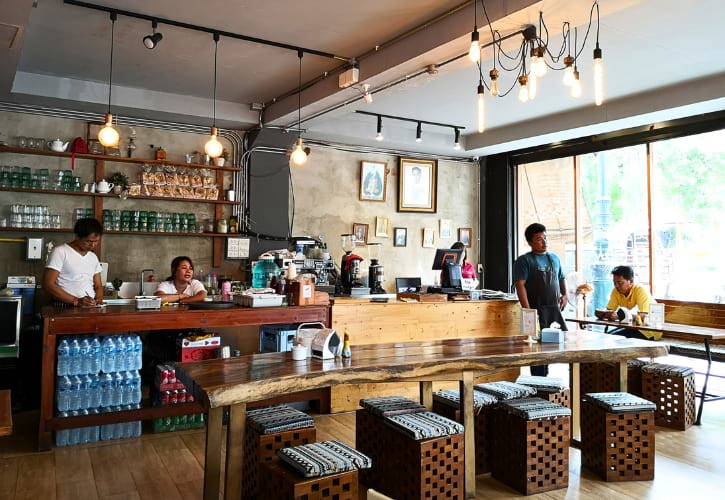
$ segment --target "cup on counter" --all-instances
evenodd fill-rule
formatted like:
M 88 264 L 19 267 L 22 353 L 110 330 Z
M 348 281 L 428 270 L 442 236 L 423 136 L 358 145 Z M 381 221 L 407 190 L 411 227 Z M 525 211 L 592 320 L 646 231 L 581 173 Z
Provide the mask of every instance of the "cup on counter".
M 307 359 L 307 348 L 303 345 L 294 345 L 292 348 L 292 359 L 296 361 L 303 361 Z

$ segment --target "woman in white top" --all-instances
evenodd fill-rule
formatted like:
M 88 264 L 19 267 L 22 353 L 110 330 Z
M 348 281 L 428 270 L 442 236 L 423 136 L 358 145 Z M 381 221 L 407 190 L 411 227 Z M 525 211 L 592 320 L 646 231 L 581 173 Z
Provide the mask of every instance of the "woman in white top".
M 69 243 L 55 247 L 48 259 L 43 278 L 43 288 L 53 296 L 55 307 L 93 306 L 103 303 L 103 286 L 101 280 L 101 268 L 99 260 L 95 252 L 96 247 L 100 242 L 103 231 L 102 225 L 95 218 L 82 218 L 77 221 L 74 227 L 75 239 Z
M 200 281 L 193 278 L 193 271 L 194 269 L 192 260 L 186 256 L 178 256 L 172 260 L 171 267 L 172 275 L 164 281 L 160 283 L 154 295 L 160 296 L 166 302 L 176 302 L 184 304 L 203 301 L 206 297 L 206 290 L 204 286 Z

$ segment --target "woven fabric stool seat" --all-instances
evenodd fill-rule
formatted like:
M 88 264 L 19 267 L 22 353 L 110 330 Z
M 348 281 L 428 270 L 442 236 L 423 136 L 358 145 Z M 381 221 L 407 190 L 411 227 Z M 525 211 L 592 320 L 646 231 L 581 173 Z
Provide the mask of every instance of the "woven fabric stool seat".
M 655 424 L 680 430 L 685 430 L 695 422 L 695 398 L 696 392 L 693 368 L 657 363 L 653 363 L 642 368 L 642 396 L 656 404 L 655 417 Z
M 246 429 L 244 443 L 242 490 L 244 498 L 255 498 L 259 490 L 259 477 L 260 463 L 272 461 L 276 456 L 277 451 L 283 448 L 310 443 L 316 441 L 316 432 L 314 419 L 305 413 L 286 405 L 275 405 L 267 407 L 258 408 L 247 411 Z
M 499 400 L 506 400 L 527 397 L 535 395 L 536 390 L 531 387 L 508 381 L 497 381 L 474 385 L 474 389 L 494 396 Z
M 516 381 L 517 384 L 525 385 L 534 388 L 536 391 L 535 396 L 566 407 L 570 408 L 570 390 L 561 379 L 551 377 L 539 376 L 519 376 Z
M 260 480 L 261 498 L 290 499 L 323 499 L 328 498 L 358 500 L 358 470 L 370 467 L 371 463 L 370 458 L 354 449 L 338 441 L 327 441 L 280 449 L 277 453 L 278 459 L 261 464 Z
M 655 444 L 654 419 L 655 404 L 633 394 L 616 392 L 590 393 L 584 396 L 582 404 L 581 447 L 582 466 L 591 470 L 606 481 L 619 481 L 650 480 L 654 479 Z
M 476 474 L 490 473 L 490 466 L 488 458 L 489 454 L 490 431 L 487 422 L 487 416 L 492 406 L 498 401 L 495 396 L 479 391 L 474 391 L 474 411 Z M 434 412 L 462 424 L 462 417 L 460 411 L 460 394 L 458 390 L 441 390 L 433 394 L 433 408 Z
M 544 492 L 567 487 L 569 475 L 569 453 L 571 410 L 540 398 L 524 398 L 502 401 L 495 405 L 490 414 L 491 443 L 490 458 L 492 477 L 526 495 Z
M 365 474 L 367 485 L 397 500 L 427 498 L 462 498 L 464 486 L 464 452 L 463 427 L 456 422 L 431 412 L 414 412 L 383 417 L 376 416 L 365 409 L 356 411 L 356 449 L 372 457 L 373 465 Z M 376 433 L 375 438 L 371 439 L 373 429 Z M 360 432 L 368 437 L 362 440 Z

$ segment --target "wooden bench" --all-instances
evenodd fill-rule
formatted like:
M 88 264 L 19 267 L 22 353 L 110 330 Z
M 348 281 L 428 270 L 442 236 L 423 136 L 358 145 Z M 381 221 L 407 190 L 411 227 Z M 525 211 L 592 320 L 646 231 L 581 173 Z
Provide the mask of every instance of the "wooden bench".
M 3 436 L 12 434 L 12 416 L 11 395 L 10 390 L 0 390 L 0 436 Z

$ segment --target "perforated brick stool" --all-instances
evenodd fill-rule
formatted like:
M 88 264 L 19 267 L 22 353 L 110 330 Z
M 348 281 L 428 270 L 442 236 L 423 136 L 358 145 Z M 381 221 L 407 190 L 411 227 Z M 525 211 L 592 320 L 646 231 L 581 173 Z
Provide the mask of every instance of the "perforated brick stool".
M 536 390 L 535 396 L 560 405 L 570 408 L 570 391 L 563 381 L 557 378 L 541 376 L 518 376 L 516 383 L 531 387 Z
M 534 396 L 537 390 L 529 386 L 508 381 L 496 381 L 474 385 L 475 390 L 494 396 L 500 401 Z
M 571 409 L 537 398 L 525 398 L 502 401 L 495 405 L 491 413 L 491 453 L 490 457 L 492 477 L 526 495 L 544 492 L 567 487 L 569 474 L 568 458 L 569 454 Z
M 261 463 L 260 480 L 260 497 L 267 499 L 298 499 L 302 500 L 321 499 L 358 500 L 358 471 L 369 467 L 371 463 L 370 458 L 354 449 L 338 441 L 325 441 L 281 449 L 277 454 L 280 459 Z
M 247 412 L 246 428 L 244 443 L 244 459 L 242 485 L 243 498 L 254 498 L 259 490 L 259 463 L 269 462 L 275 459 L 277 451 L 283 448 L 315 442 L 316 436 L 316 430 L 314 426 L 314 419 L 308 415 L 296 409 L 286 405 L 277 405 L 268 407 L 253 409 Z
M 372 461 L 372 467 L 364 470 L 360 471 L 360 479 L 369 487 L 376 487 L 377 470 L 380 459 L 387 447 L 384 436 L 390 431 L 383 418 L 392 415 L 427 411 L 427 408 L 419 403 L 408 398 L 397 396 L 371 398 L 360 400 L 361 409 L 356 411 L 356 424 L 355 428 L 356 438 L 355 445 L 357 450 L 369 456 Z
M 588 468 L 607 481 L 654 480 L 655 441 L 654 422 L 655 404 L 632 394 L 617 392 L 607 393 L 591 393 L 584 396 L 582 404 L 581 447 L 581 458 L 582 466 Z
M 476 470 L 476 474 L 481 474 L 490 472 L 490 466 L 488 458 L 489 454 L 490 431 L 487 421 L 487 416 L 492 406 L 498 401 L 496 397 L 480 391 L 474 391 L 474 413 Z M 460 394 L 458 390 L 442 390 L 433 394 L 433 412 L 462 424 L 462 417 L 460 411 Z
M 601 392 L 616 392 L 619 388 L 619 377 L 617 365 L 610 363 L 582 363 L 580 366 L 580 388 L 581 394 Z M 641 368 L 650 363 L 636 359 L 627 360 L 628 370 L 628 378 L 627 391 L 632 394 L 638 395 L 642 396 L 642 377 Z
M 642 396 L 656 404 L 655 417 L 655 424 L 680 430 L 685 430 L 695 422 L 695 387 L 694 372 L 693 368 L 665 364 L 653 363 L 642 368 Z

